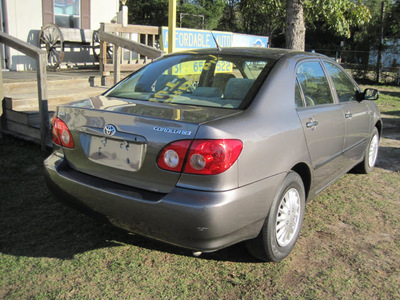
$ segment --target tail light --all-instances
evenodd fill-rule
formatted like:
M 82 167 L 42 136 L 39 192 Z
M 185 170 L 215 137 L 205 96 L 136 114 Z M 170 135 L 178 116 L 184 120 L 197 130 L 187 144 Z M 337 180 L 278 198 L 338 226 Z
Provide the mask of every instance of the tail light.
M 195 140 L 192 142 L 187 140 L 175 142 L 168 145 L 163 149 L 158 157 L 157 163 L 160 168 L 171 171 L 187 173 L 188 174 L 214 175 L 222 173 L 231 167 L 235 162 L 239 156 L 243 148 L 243 144 L 240 140 L 228 139 L 221 139 L 217 140 Z
M 74 141 L 70 131 L 64 121 L 56 117 L 52 117 L 52 140 L 55 144 L 68 148 L 73 148 L 74 146 Z
M 181 172 L 186 154 L 189 146 L 191 142 L 190 140 L 184 140 L 182 141 L 175 142 L 166 146 L 161 152 L 158 158 L 158 166 L 163 169 L 177 172 Z

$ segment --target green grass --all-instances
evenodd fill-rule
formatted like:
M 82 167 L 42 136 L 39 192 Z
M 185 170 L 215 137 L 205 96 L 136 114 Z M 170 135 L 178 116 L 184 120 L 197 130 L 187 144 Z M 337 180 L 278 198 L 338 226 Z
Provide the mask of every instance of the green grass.
M 400 172 L 379 167 L 370 175 L 347 174 L 308 204 L 302 232 L 294 251 L 282 263 L 263 263 L 250 258 L 242 243 L 195 259 L 189 251 L 128 233 L 83 215 L 56 202 L 45 186 L 41 161 L 49 154 L 40 151 L 40 147 L 5 136 L 0 142 L 0 255 L 0 299 L 102 298 L 106 299 L 143 298 L 182 298 L 224 299 L 239 298 L 309 299 L 332 298 L 359 299 L 382 298 L 392 299 L 399 298 L 400 267 Z M 386 115 L 397 120 L 400 109 L 400 88 L 391 88 L 382 92 L 377 104 Z
M 400 87 L 396 86 L 387 86 L 384 85 L 380 86 L 361 86 L 364 88 L 370 87 L 378 89 L 380 92 L 380 96 L 378 102 L 377 100 L 377 104 L 381 112 L 386 113 L 400 117 Z

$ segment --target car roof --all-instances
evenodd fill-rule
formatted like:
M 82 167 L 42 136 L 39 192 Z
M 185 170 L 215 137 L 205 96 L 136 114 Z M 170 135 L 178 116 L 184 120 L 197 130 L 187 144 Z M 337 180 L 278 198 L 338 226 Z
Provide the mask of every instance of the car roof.
M 173 56 L 185 54 L 204 55 L 228 55 L 249 57 L 274 59 L 277 60 L 283 57 L 290 59 L 317 58 L 326 57 L 326 56 L 319 54 L 308 52 L 298 51 L 286 49 L 276 48 L 268 48 L 246 47 L 227 47 L 220 50 L 216 48 L 196 49 L 183 51 L 165 55 L 166 56 Z

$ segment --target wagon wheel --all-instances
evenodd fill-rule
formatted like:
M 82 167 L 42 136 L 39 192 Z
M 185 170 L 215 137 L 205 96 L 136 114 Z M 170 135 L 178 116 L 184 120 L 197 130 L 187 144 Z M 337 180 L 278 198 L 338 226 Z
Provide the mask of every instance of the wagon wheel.
M 93 32 L 92 39 L 92 44 L 93 56 L 95 60 L 95 61 L 99 62 L 100 60 L 100 39 L 98 30 L 94 30 Z M 113 55 L 112 46 L 107 44 L 107 48 L 106 53 L 107 60 L 112 60 Z
M 60 29 L 57 25 L 53 24 L 46 24 L 40 32 L 38 45 L 42 49 L 46 50 L 47 54 L 48 61 L 48 65 L 53 68 L 58 68 L 62 62 L 64 57 L 64 40 L 63 35 Z

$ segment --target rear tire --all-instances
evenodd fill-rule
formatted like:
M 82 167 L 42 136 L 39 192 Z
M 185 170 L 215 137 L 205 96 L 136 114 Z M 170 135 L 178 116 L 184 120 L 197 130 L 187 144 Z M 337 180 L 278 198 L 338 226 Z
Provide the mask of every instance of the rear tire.
M 304 185 L 300 176 L 295 172 L 291 171 L 287 175 L 280 186 L 272 204 L 270 210 L 259 235 L 255 238 L 246 242 L 247 248 L 251 255 L 261 260 L 266 261 L 278 262 L 287 257 L 292 250 L 298 238 L 304 217 L 305 203 L 305 192 Z
M 379 138 L 380 140 L 378 129 L 375 127 L 372 133 L 372 135 L 369 142 L 364 155 L 364 160 L 360 163 L 354 168 L 357 173 L 367 174 L 372 172 L 374 170 L 378 154 L 379 144 Z

